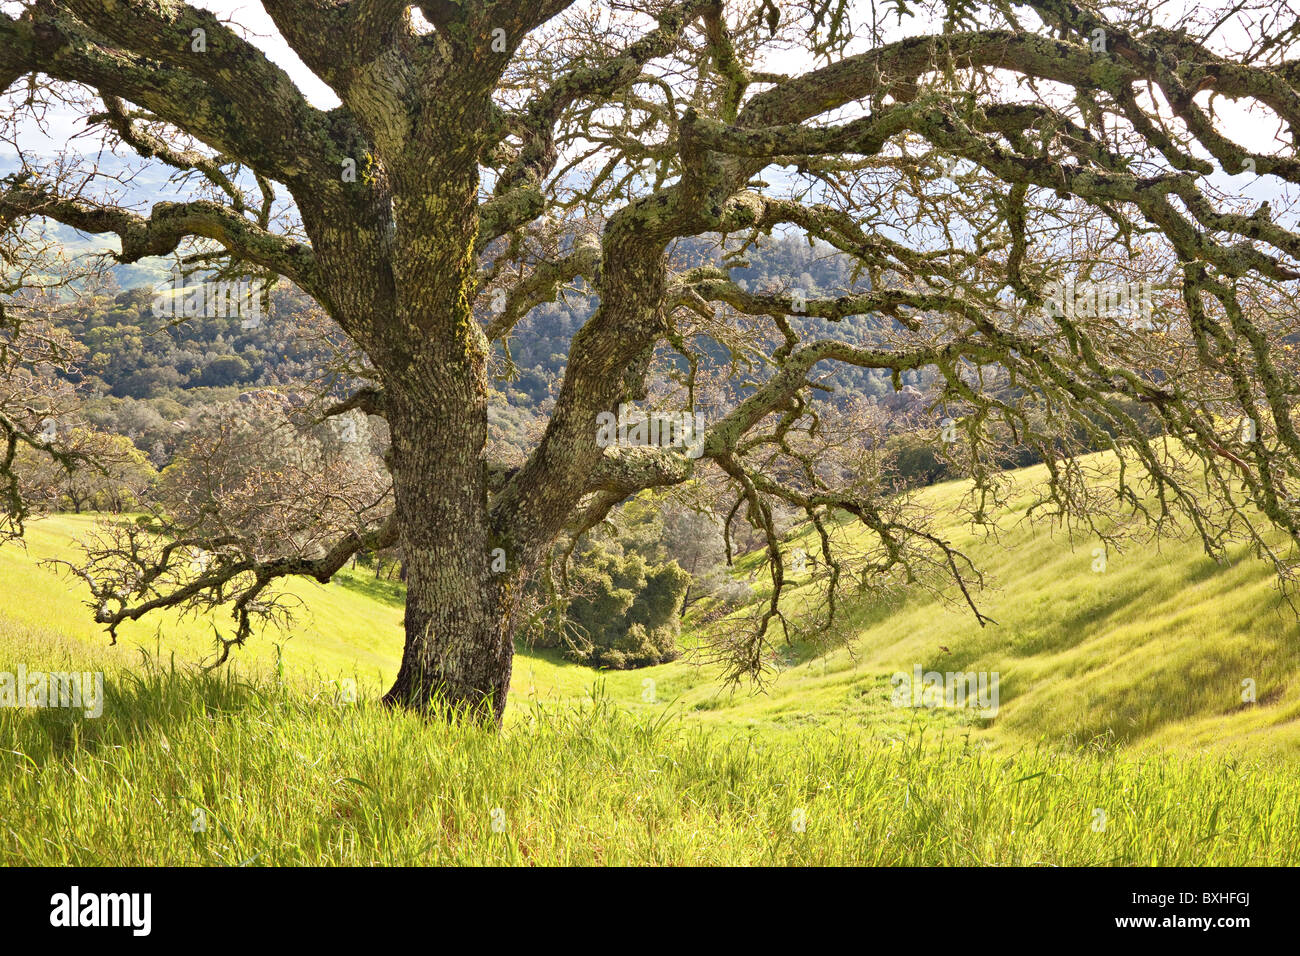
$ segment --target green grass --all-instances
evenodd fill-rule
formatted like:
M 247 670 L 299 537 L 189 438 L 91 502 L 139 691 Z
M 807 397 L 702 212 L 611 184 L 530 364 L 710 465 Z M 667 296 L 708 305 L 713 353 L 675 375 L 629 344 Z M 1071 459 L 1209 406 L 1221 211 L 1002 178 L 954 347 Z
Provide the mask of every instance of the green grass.
M 1294 611 L 1280 598 L 1271 568 L 1238 547 L 1223 566 L 1214 563 L 1191 541 L 1166 540 L 1109 554 L 1104 573 L 1093 571 L 1093 541 L 1069 538 L 1017 519 L 1030 500 L 1024 492 L 1013 501 L 999 542 L 987 541 L 968 526 L 940 523 L 941 532 L 989 573 L 994 589 L 979 600 L 984 611 L 999 624 L 980 628 L 969 611 L 922 596 L 853 610 L 855 649 L 801 665 L 794 699 L 819 699 L 819 713 L 843 703 L 843 689 L 869 674 L 909 671 L 916 665 L 940 671 L 996 671 L 1001 675 L 998 719 L 977 730 L 980 738 L 1004 747 L 1038 741 L 1086 743 L 1100 737 L 1135 748 L 1189 752 L 1208 749 L 1226 753 L 1292 758 L 1300 753 L 1300 631 Z M 924 492 L 940 514 L 955 506 L 961 487 L 951 483 Z M 1256 703 L 1243 702 L 1243 680 L 1253 680 Z M 1039 468 L 1017 474 L 1023 485 L 1043 476 Z M 788 696 L 777 691 L 770 705 Z
M 0 862 L 11 864 L 472 864 L 1280 864 L 1294 861 L 1300 780 L 1294 773 L 1198 758 L 1141 760 L 1105 754 L 1054 754 L 1038 749 L 1002 757 L 951 736 L 924 746 L 919 736 L 892 744 L 850 732 L 805 732 L 791 739 L 713 734 L 687 722 L 634 715 L 598 694 L 593 703 L 529 708 L 504 734 L 386 712 L 369 703 L 350 707 L 272 680 L 243 683 L 230 674 L 197 676 L 156 664 L 114 684 L 101 720 L 83 721 L 59 711 L 1 712 Z
M 1092 571 L 1092 544 L 1015 522 L 1029 499 L 1013 501 L 1000 542 L 986 542 L 964 525 L 940 522 L 939 530 L 987 569 L 994 585 L 980 604 L 1000 624 L 980 629 L 969 614 L 925 595 L 849 608 L 854 646 L 825 655 L 805 644 L 777 648 L 775 678 L 763 689 L 722 690 L 715 671 L 686 659 L 658 667 L 604 674 L 563 661 L 557 653 L 519 649 L 504 732 L 423 722 L 373 705 L 395 673 L 401 649 L 401 587 L 350 571 L 333 584 L 291 583 L 302 608 L 289 632 L 258 635 L 223 672 L 204 676 L 191 665 L 211 652 L 213 620 L 164 615 L 123 629 L 116 648 L 91 621 L 77 586 L 37 562 L 67 556 L 92 519 L 60 516 L 31 524 L 26 548 L 0 548 L 0 669 L 104 670 L 109 688 L 104 717 L 91 721 L 64 711 L 0 711 L 0 861 L 8 863 L 626 863 L 1173 864 L 1296 863 L 1300 711 L 1300 628 L 1277 594 L 1268 568 L 1243 553 L 1217 567 L 1188 541 L 1111 553 L 1105 573 Z M 1000 711 L 991 721 L 964 710 L 893 708 L 889 675 L 918 665 L 927 670 L 1000 672 Z M 947 484 L 921 493 L 941 513 L 955 503 L 961 487 Z M 342 678 L 356 679 L 360 704 L 339 704 Z M 1254 679 L 1257 702 L 1241 701 L 1244 678 Z M 492 831 L 491 811 L 504 811 L 505 832 Z M 192 832 L 194 810 L 206 814 L 206 832 Z M 795 810 L 806 812 L 806 833 L 790 825 Z M 795 590 L 787 606 L 796 612 L 807 593 Z

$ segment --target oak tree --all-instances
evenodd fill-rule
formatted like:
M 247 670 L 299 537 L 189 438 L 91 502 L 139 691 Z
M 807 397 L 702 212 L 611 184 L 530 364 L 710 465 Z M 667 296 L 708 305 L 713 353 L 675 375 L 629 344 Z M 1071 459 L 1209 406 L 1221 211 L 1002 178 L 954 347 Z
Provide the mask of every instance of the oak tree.
M 717 647 L 733 676 L 760 672 L 784 618 L 780 597 L 789 574 L 779 510 L 801 515 L 820 544 L 812 567 L 832 611 L 847 590 L 918 582 L 952 592 L 978 615 L 979 573 L 915 501 L 888 483 L 879 456 L 890 426 L 878 411 L 823 402 L 826 369 L 837 364 L 925 378 L 918 399 L 938 447 L 970 481 L 965 514 L 985 524 L 1001 499 L 1009 448 L 1032 449 L 1050 475 L 1035 510 L 1114 542 L 1138 528 L 1188 527 L 1214 556 L 1245 538 L 1290 576 L 1286 545 L 1300 533 L 1300 441 L 1292 411 L 1300 386 L 1287 344 L 1297 333 L 1300 232 L 1283 190 L 1300 182 L 1300 26 L 1288 0 L 1210 0 L 1180 15 L 1149 1 L 1037 0 L 853 3 L 842 0 L 617 0 L 262 0 L 286 44 L 338 99 L 318 106 L 240 28 L 178 0 L 30 0 L 0 13 L 0 81 L 8 90 L 5 136 L 20 141 L 45 110 L 76 108 L 108 141 L 184 174 L 189 194 L 142 211 L 119 205 L 93 178 L 32 158 L 0 193 L 0 222 L 43 217 L 116 240 L 119 262 L 175 254 L 222 269 L 287 279 L 313 297 L 361 354 L 369 382 L 327 413 L 366 412 L 388 422 L 392 506 L 309 553 L 262 556 L 236 542 L 213 543 L 211 562 L 192 570 L 188 544 L 109 550 L 85 568 L 99 619 L 111 629 L 157 608 L 212 598 L 234 604 L 239 638 L 251 633 L 261 593 L 286 574 L 328 581 L 355 553 L 400 545 L 406 571 L 405 653 L 388 702 L 421 705 L 436 695 L 501 720 L 526 581 L 547 569 L 557 549 L 641 490 L 707 479 L 731 496 L 730 522 L 749 522 L 765 544 L 772 589 L 752 629 L 731 629 Z M 488 458 L 488 390 L 496 351 L 535 308 L 575 289 L 598 303 L 573 340 L 546 427 L 521 464 Z M 796 278 L 759 287 L 732 276 L 763 236 L 794 231 L 854 262 L 854 281 L 832 294 L 814 294 Z M 601 442 L 601 417 L 652 400 L 661 413 L 704 416 L 695 442 Z M 1266 177 L 1279 191 L 1271 202 L 1247 202 L 1231 176 Z M 1118 478 L 1100 490 L 1083 451 L 1115 452 Z

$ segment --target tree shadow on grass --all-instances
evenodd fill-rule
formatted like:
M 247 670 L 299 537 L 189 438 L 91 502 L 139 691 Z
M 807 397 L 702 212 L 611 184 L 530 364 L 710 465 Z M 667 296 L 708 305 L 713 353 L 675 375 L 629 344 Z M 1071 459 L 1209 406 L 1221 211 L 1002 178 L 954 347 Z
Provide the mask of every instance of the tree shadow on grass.
M 1145 601 L 1145 592 L 1122 592 L 1105 600 L 1088 602 L 1074 607 L 1070 613 L 1062 614 L 1049 621 L 1039 620 L 1034 623 L 1038 629 L 1030 639 L 1009 645 L 1006 650 L 1009 656 L 1019 658 L 1063 652 L 1082 644 L 1103 629 L 1107 621 L 1126 611 L 1131 611 Z
M 104 675 L 102 713 L 96 717 L 86 715 L 86 707 L 31 707 L 0 710 L 0 750 L 25 756 L 37 767 L 84 752 L 91 754 L 144 739 L 161 739 L 161 735 L 187 722 L 221 719 L 251 709 L 275 705 L 281 686 L 271 681 L 258 686 L 229 669 L 207 672 L 195 667 L 177 666 L 174 658 L 168 667 L 147 656 L 144 666 L 135 670 L 121 670 Z
M 379 603 L 395 607 L 404 607 L 406 599 L 406 586 L 400 581 L 393 581 L 377 578 L 370 574 L 348 571 L 335 576 L 330 583 Z

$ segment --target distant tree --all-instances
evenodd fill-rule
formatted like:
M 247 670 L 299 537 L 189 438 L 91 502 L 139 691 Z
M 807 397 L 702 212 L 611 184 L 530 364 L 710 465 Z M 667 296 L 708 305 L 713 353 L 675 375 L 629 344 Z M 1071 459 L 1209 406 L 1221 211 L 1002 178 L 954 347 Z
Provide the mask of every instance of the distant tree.
M 111 414 L 104 416 L 107 423 L 111 423 L 113 430 L 133 440 L 147 440 L 164 432 L 168 424 L 155 405 L 132 399 L 126 399 L 117 403 Z
M 623 555 L 597 545 L 584 556 L 572 573 L 573 594 L 562 619 L 561 632 L 552 642 L 562 643 L 568 656 L 580 663 L 616 669 L 634 668 L 667 662 L 678 657 L 679 613 L 690 576 L 673 562 L 650 565 L 640 554 Z
M 69 469 L 29 449 L 19 462 L 29 472 L 28 479 L 45 490 L 43 496 L 51 507 L 69 509 L 78 514 L 88 510 L 117 513 L 144 508 L 159 476 L 147 457 L 127 437 L 79 425 L 68 430 L 61 440 L 61 449 L 95 463 Z
M 722 587 L 728 579 L 724 569 L 725 565 L 724 526 L 718 517 L 706 511 L 668 505 L 664 509 L 663 524 L 664 551 L 689 575 L 688 586 L 683 596 L 681 611 L 683 616 L 693 603 Z
M 234 355 L 222 355 L 214 358 L 207 363 L 198 379 L 198 384 L 211 387 L 234 385 L 249 381 L 253 368 L 244 358 Z
M 889 446 L 894 455 L 895 465 L 894 472 L 904 487 L 933 484 L 941 480 L 949 473 L 950 465 L 931 436 L 914 433 L 907 433 L 892 439 Z
M 81 348 L 53 321 L 66 306 L 52 290 L 23 294 L 0 305 L 0 543 L 20 536 L 33 507 L 49 506 L 56 500 L 58 488 L 76 471 L 98 467 L 81 452 L 68 446 L 68 438 L 79 423 L 79 401 L 66 377 L 73 372 Z M 3 257 L 16 274 L 23 268 L 21 255 L 8 254 Z M 27 268 L 41 268 L 30 260 Z
M 145 399 L 179 386 L 186 382 L 186 376 L 178 369 L 163 365 L 151 365 L 122 374 L 118 379 L 118 383 L 114 389 L 114 393 L 126 397 Z M 220 384 L 232 384 L 223 380 Z
M 332 573 L 348 563 L 357 550 L 336 545 L 364 532 L 373 515 L 391 510 L 391 483 L 374 448 L 378 440 L 367 417 L 358 412 L 323 422 L 314 408 L 297 396 L 261 390 L 199 412 L 188 424 L 174 460 L 159 476 L 150 523 L 104 523 L 90 545 L 102 569 L 117 568 L 114 591 L 140 598 L 158 588 L 191 588 L 195 607 L 221 605 L 224 595 L 210 595 L 203 583 L 240 573 L 252 574 L 256 580 L 235 600 L 238 613 L 265 623 L 285 620 L 290 606 L 272 586 L 282 575 L 262 571 L 329 565 Z M 146 581 L 134 569 L 144 560 L 169 567 L 166 581 Z M 224 662 L 231 649 L 242 644 L 246 635 L 239 631 L 220 639 L 220 654 L 214 663 Z

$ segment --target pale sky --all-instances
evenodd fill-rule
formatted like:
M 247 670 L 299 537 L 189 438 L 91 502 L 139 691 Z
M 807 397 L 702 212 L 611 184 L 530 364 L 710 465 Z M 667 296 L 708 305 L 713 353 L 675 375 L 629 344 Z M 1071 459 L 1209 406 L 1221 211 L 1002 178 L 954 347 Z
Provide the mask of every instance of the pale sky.
M 280 35 L 260 3 L 243 0 L 191 0 L 194 4 L 238 25 L 250 40 L 288 73 L 313 105 L 327 110 L 340 103 L 333 92 L 307 68 Z M 1224 131 L 1237 142 L 1258 152 L 1277 150 L 1275 119 L 1260 107 L 1219 99 L 1216 106 Z M 85 130 L 84 120 L 70 110 L 52 111 L 45 118 L 44 131 L 32 122 L 24 123 L 22 141 L 24 149 L 36 155 L 49 156 L 67 147 L 69 138 Z M 1247 173 L 1227 177 L 1217 174 L 1212 179 L 1220 186 L 1257 199 L 1273 198 L 1280 183 L 1261 180 Z M 795 73 L 808 69 L 812 63 L 803 54 L 776 52 L 762 64 L 763 68 L 780 72 Z M 891 19 L 889 33 L 896 35 L 934 30 L 933 21 L 918 4 L 918 16 L 904 20 L 901 28 Z M 1161 4 L 1162 13 L 1170 14 L 1176 8 L 1185 9 L 1196 4 L 1189 0 Z M 90 152 L 97 146 L 97 139 L 83 138 L 76 143 L 77 152 Z M 17 6 L 8 0 L 0 0 L 0 7 L 12 14 Z M 866 7 L 864 1 L 857 15 L 861 16 Z

